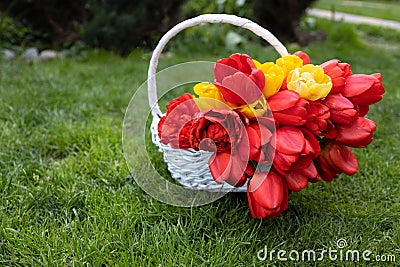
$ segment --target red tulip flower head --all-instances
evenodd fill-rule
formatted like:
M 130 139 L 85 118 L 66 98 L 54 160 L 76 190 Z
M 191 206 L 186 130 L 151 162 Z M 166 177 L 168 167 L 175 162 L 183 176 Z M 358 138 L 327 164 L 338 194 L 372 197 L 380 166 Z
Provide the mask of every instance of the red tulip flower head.
M 288 189 L 286 185 L 278 174 L 271 170 L 269 173 L 256 173 L 249 181 L 247 187 L 247 193 L 248 203 L 252 217 L 255 218 L 260 218 L 275 217 L 279 216 L 282 212 L 286 210 L 288 206 Z
M 191 126 L 190 137 L 189 139 L 191 147 L 197 150 L 216 151 L 225 151 L 235 149 L 245 133 L 245 129 L 242 121 L 239 116 L 235 111 L 226 109 L 212 109 L 200 112 L 196 116 L 192 125 Z
M 378 73 L 369 75 L 361 74 L 352 75 L 346 78 L 346 83 L 344 89 L 343 87 L 342 95 L 348 98 L 355 104 L 359 106 L 360 112 L 360 116 L 364 116 L 369 110 L 369 105 L 379 102 L 382 98 L 382 95 L 386 92 L 382 84 L 382 76 Z
M 162 143 L 166 144 L 170 144 L 174 148 L 181 148 L 185 149 L 191 147 L 189 136 L 190 136 L 191 127 L 193 122 L 192 120 L 199 111 L 199 110 L 190 94 L 183 94 L 183 95 L 171 101 L 167 106 L 167 111 L 166 116 L 162 117 L 158 125 L 158 134 Z
M 348 147 L 333 140 L 328 140 L 323 146 L 320 154 L 315 160 L 315 164 L 319 173 L 320 173 L 322 179 L 328 182 L 332 181 L 339 174 L 344 172 L 348 175 L 354 175 L 358 170 L 358 162 L 354 154 Z
M 267 101 L 270 109 L 271 109 L 273 116 L 279 125 L 286 125 L 299 126 L 305 124 L 307 115 L 307 110 L 309 103 L 307 100 L 300 98 L 299 94 L 296 92 L 288 90 L 284 90 L 279 92 L 273 96 L 269 97 Z
M 365 147 L 372 142 L 373 136 L 376 129 L 376 124 L 372 121 L 364 117 L 360 117 L 352 123 L 348 125 L 339 125 L 336 127 L 337 131 L 337 135 L 336 140 L 341 143 L 348 146 L 355 148 L 361 148 Z
M 340 93 L 343 89 L 345 87 L 346 79 L 348 76 L 352 75 L 351 69 L 349 64 L 345 63 L 340 63 L 340 61 L 336 59 L 334 59 L 321 64 L 321 66 L 326 74 L 331 77 L 332 83 L 333 85 L 330 94 Z
M 265 82 L 265 77 L 263 73 L 260 69 L 257 69 L 251 58 L 247 55 L 243 54 L 235 54 L 227 58 L 218 60 L 214 66 L 214 76 L 215 78 L 214 83 L 218 88 L 225 100 L 234 105 L 238 106 L 252 103 L 261 97 Z
M 355 120 L 358 116 L 358 112 L 356 109 L 355 105 L 347 98 L 343 96 L 339 93 L 335 94 L 329 94 L 323 102 L 329 109 L 330 113 L 330 118 L 334 123 L 341 124 L 349 124 Z
M 216 182 L 220 184 L 224 181 L 233 186 L 238 187 L 243 186 L 247 178 L 253 176 L 255 168 L 252 164 L 247 161 L 243 161 L 238 153 L 222 152 L 217 152 L 210 158 L 208 164 L 213 178 Z

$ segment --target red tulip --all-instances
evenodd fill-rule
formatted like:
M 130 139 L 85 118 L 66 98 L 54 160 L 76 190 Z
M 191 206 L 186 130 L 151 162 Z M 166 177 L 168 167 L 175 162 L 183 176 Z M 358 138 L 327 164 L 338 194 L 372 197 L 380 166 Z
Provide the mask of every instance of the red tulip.
M 276 149 L 273 164 L 277 171 L 283 174 L 292 170 L 296 170 L 308 167 L 311 163 L 313 158 L 314 158 L 318 155 L 320 150 L 318 140 L 310 132 L 305 129 L 300 129 L 290 126 L 285 126 L 278 129 L 277 130 L 271 140 L 271 145 Z
M 341 143 L 348 146 L 355 148 L 359 148 L 366 147 L 370 142 L 371 144 L 374 134 L 375 129 L 376 131 L 376 124 L 372 121 L 368 119 L 363 117 L 359 117 L 358 119 L 354 120 L 354 122 L 348 125 L 337 125 L 336 127 L 337 131 L 337 135 L 336 140 Z
M 199 110 L 192 97 L 190 94 L 184 94 L 177 98 L 172 100 L 167 106 L 167 111 L 166 116 L 162 117 L 158 125 L 158 134 L 162 143 L 167 144 L 174 148 L 183 148 L 183 149 L 192 147 L 189 141 L 190 130 L 192 126 L 192 120 Z
M 301 51 L 298 51 L 293 54 L 299 57 L 303 60 L 303 65 L 310 64 L 310 59 L 308 55 L 308 54 L 305 53 Z
M 245 184 L 247 178 L 252 176 L 254 173 L 254 168 L 252 164 L 246 161 L 242 161 L 238 153 L 232 154 L 228 152 L 217 152 L 210 158 L 208 162 L 211 174 L 213 178 L 216 182 L 220 184 L 224 181 L 228 183 L 233 186 L 239 187 Z
M 312 162 L 309 167 L 299 171 L 303 174 L 303 175 L 308 177 L 309 182 L 314 183 L 315 183 L 322 180 L 322 179 L 319 173 L 318 172 L 314 162 Z M 319 157 L 319 154 L 318 155 Z
M 355 106 L 354 105 L 350 100 L 343 96 L 339 93 L 335 94 L 329 94 L 323 102 L 327 107 L 329 107 L 330 114 L 330 118 L 334 123 L 343 124 L 348 124 L 358 117 L 358 113 Z
M 191 147 L 197 150 L 201 149 L 208 151 L 213 151 L 217 150 L 219 152 L 229 150 L 233 148 L 234 150 L 241 140 L 245 131 L 243 123 L 239 116 L 235 111 L 227 109 L 210 109 L 198 113 L 192 126 L 189 139 Z
M 247 55 L 243 54 L 234 54 L 227 58 L 218 60 L 214 66 L 214 83 L 218 88 L 220 92 L 227 101 L 237 106 L 253 103 L 262 96 L 262 91 L 265 84 L 265 77 L 263 72 L 259 69 L 257 69 L 251 58 Z
M 297 139 L 304 138 L 304 146 L 302 150 L 298 153 L 297 159 L 293 162 L 289 162 L 290 166 L 288 164 L 287 159 L 291 160 L 291 157 L 281 152 L 277 149 L 276 154 L 274 160 L 274 166 L 277 171 L 281 174 L 288 187 L 292 191 L 299 191 L 307 186 L 309 180 L 314 182 L 320 179 L 314 165 L 313 166 L 312 160 L 318 156 L 320 152 L 320 147 L 318 141 L 312 133 L 305 129 L 300 129 L 302 135 L 298 134 Z M 295 138 L 294 134 L 290 137 Z
M 313 159 L 317 157 L 320 152 L 320 147 L 318 141 L 314 135 L 304 128 L 298 128 L 290 126 L 285 126 L 278 129 L 271 140 L 271 144 L 275 149 L 275 156 L 273 160 L 273 167 L 282 177 L 291 191 L 298 191 L 306 187 L 308 181 L 316 181 L 320 179 L 312 162 Z
M 318 171 L 322 179 L 328 182 L 332 181 L 338 174 L 343 172 L 349 175 L 355 174 L 358 170 L 358 162 L 356 157 L 352 151 L 348 147 L 333 140 L 329 140 L 322 147 L 320 155 L 315 160 L 315 164 Z
M 274 165 L 277 170 L 281 172 L 288 171 L 293 168 L 308 166 L 311 160 L 314 155 L 319 153 L 319 146 L 318 142 L 315 138 L 311 133 L 307 132 L 307 136 L 310 140 L 306 139 L 303 133 L 307 131 L 304 129 L 301 130 L 295 127 L 289 126 L 285 126 L 280 128 L 276 131 L 272 140 L 271 144 L 276 150 L 275 152 Z M 299 158 L 302 156 L 306 156 L 308 157 Z M 307 158 L 311 155 L 311 159 Z
M 306 100 L 301 98 L 298 93 L 290 90 L 283 90 L 285 91 L 280 91 L 266 100 L 273 114 L 274 119 L 281 125 L 287 125 L 298 126 L 302 125 L 306 122 L 307 112 L 307 108 L 310 103 Z
M 321 64 L 321 66 L 324 70 L 325 74 L 326 74 L 331 77 L 332 83 L 332 88 L 329 94 L 333 94 L 341 92 L 344 89 L 346 81 L 346 77 L 352 75 L 351 68 L 349 64 L 345 63 L 339 63 L 340 61 L 336 59 L 334 59 Z
M 167 105 L 167 115 L 172 112 L 175 108 L 178 108 L 182 113 L 189 114 L 194 114 L 198 112 L 199 110 L 193 99 L 192 95 L 188 94 L 189 93 L 184 93 L 179 97 L 172 100 Z
M 322 132 L 326 130 L 328 126 L 328 121 L 330 117 L 330 115 L 329 108 L 325 105 L 323 104 L 319 101 L 311 101 L 310 104 L 308 111 L 307 120 L 306 124 L 303 126 L 306 128 L 312 133 L 317 136 L 323 135 L 322 134 Z
M 160 141 L 165 144 L 169 144 L 171 147 L 184 149 L 191 148 L 190 140 L 189 139 L 191 130 L 194 120 L 190 120 L 182 125 L 172 123 L 169 119 L 173 117 L 170 117 L 165 116 L 160 119 L 158 126 L 158 132 L 160 137 Z
M 352 75 L 346 78 L 346 83 L 344 88 L 342 92 L 342 95 L 348 98 L 355 104 L 359 106 L 368 106 L 381 100 L 385 90 L 382 84 L 382 78 L 381 74 L 377 73 L 370 75 L 360 74 Z
M 286 210 L 288 205 L 288 190 L 286 185 L 278 174 L 272 170 L 268 173 L 256 173 L 249 181 L 247 187 L 247 193 L 248 203 L 252 217 L 255 218 L 260 218 L 275 217 L 279 216 L 282 212 Z
M 298 128 L 290 126 L 283 126 L 285 127 L 278 128 L 274 135 L 276 137 L 272 143 L 272 146 L 276 148 L 276 152 L 281 154 L 285 157 L 288 156 L 286 162 L 290 163 L 288 167 L 297 160 L 298 157 L 303 150 L 305 145 L 305 139 L 302 133 Z M 293 161 L 290 156 L 293 155 Z M 285 167 L 281 169 L 286 169 Z
M 249 154 L 247 159 L 242 156 L 242 160 L 246 160 L 248 161 L 252 160 L 265 163 L 273 158 L 273 152 L 268 154 L 266 149 L 262 148 L 269 143 L 271 139 L 272 135 L 272 131 L 275 131 L 275 125 L 273 120 L 267 117 L 260 117 L 255 120 L 245 127 L 247 134 L 247 139 L 244 134 L 244 137 L 239 145 L 238 151 L 242 154 L 247 154 L 242 152 L 249 149 Z
M 291 191 L 297 192 L 306 187 L 309 181 L 312 182 L 316 182 L 321 180 L 321 179 L 313 162 L 311 162 L 308 167 L 290 171 L 286 173 L 283 177 L 284 180 L 288 186 L 288 189 Z
M 327 120 L 327 127 L 323 132 L 322 130 L 321 135 L 327 137 L 328 139 L 332 139 L 336 138 L 337 134 L 336 128 L 334 124 L 331 120 Z
M 359 104 L 358 109 L 359 116 L 363 116 L 362 117 L 366 115 L 367 114 L 369 110 L 369 106 L 368 105 L 362 106 L 361 107 Z

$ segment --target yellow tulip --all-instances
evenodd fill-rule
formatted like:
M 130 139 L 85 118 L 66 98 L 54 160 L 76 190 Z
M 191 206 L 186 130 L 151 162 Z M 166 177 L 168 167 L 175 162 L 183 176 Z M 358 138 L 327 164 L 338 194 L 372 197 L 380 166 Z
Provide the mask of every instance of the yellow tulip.
M 280 58 L 276 60 L 276 64 L 282 68 L 284 72 L 284 77 L 287 77 L 289 73 L 293 70 L 297 68 L 301 68 L 303 65 L 303 61 L 300 57 L 293 55 L 289 55 Z
M 207 83 L 203 82 L 204 83 L 199 83 L 194 86 L 194 91 L 199 97 L 200 98 L 196 98 L 194 95 L 193 98 L 196 104 L 201 111 L 213 108 L 227 108 L 227 104 L 225 100 L 220 93 L 218 89 L 215 85 L 211 83 Z
M 195 85 L 193 89 L 194 89 L 194 92 L 200 97 L 204 97 L 216 99 L 223 99 L 218 89 L 214 84 L 205 82 L 203 82 Z
M 251 119 L 255 117 L 259 117 L 264 115 L 267 110 L 267 103 L 265 97 L 261 96 L 261 98 L 250 104 L 241 106 L 242 107 L 238 107 L 237 110 L 244 114 L 247 118 Z
M 307 64 L 300 68 L 296 68 L 289 73 L 287 79 L 287 87 L 289 90 L 296 91 L 302 98 L 314 101 L 326 97 L 330 91 L 332 87 L 332 82 L 330 77 L 324 73 L 324 69 L 320 66 L 316 66 L 311 64 Z
M 266 62 L 262 64 L 255 60 L 253 60 L 257 68 L 261 70 L 264 73 L 265 77 L 265 85 L 263 89 L 263 95 L 267 98 L 277 93 L 282 85 L 285 75 L 284 77 L 284 72 L 283 68 L 272 62 Z

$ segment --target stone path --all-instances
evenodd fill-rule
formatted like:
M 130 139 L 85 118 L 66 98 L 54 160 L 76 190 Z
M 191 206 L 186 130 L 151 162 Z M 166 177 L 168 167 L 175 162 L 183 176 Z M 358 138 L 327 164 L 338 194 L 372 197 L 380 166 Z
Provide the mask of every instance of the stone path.
M 400 31 L 400 22 L 370 17 L 350 14 L 336 11 L 334 12 L 326 10 L 318 9 L 308 9 L 307 14 L 318 17 L 322 18 L 331 19 L 338 21 L 343 21 L 348 23 L 361 24 L 365 24 L 377 26 L 394 29 Z

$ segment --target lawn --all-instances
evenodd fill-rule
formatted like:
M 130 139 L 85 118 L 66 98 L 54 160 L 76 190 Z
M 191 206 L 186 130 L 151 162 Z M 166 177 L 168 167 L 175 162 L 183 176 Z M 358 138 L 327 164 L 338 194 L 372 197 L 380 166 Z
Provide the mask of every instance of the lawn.
M 373 17 L 385 19 L 389 20 L 400 21 L 400 3 L 397 1 L 359 1 L 337 0 L 318 0 L 314 5 L 315 8 L 319 8 L 323 9 L 332 10 L 354 14 Z
M 337 249 L 336 241 L 346 239 L 348 249 L 361 251 L 371 250 L 373 255 L 395 255 L 398 264 L 400 260 L 400 118 L 399 114 L 400 98 L 399 45 L 400 37 L 398 33 L 365 26 L 356 27 L 317 19 L 314 30 L 323 30 L 328 33 L 327 40 L 301 48 L 309 54 L 316 65 L 332 58 L 338 58 L 351 64 L 354 73 L 382 72 L 386 91 L 383 101 L 372 107 L 368 117 L 376 121 L 378 126 L 373 143 L 366 149 L 355 149 L 361 170 L 352 177 L 342 175 L 331 183 L 322 182 L 310 185 L 299 193 L 290 195 L 288 210 L 277 219 L 255 220 L 250 217 L 245 194 L 229 194 L 217 201 L 201 207 L 191 208 L 174 207 L 158 202 L 141 190 L 128 170 L 122 152 L 121 132 L 125 109 L 135 91 L 146 78 L 149 55 L 140 51 L 133 52 L 127 59 L 106 52 L 92 51 L 77 57 L 30 63 L 22 60 L 2 61 L 0 69 L 0 147 L 0 265 L 23 266 L 51 265 L 70 266 L 242 266 L 289 265 L 275 257 L 271 260 L 262 261 L 256 257 L 261 249 L 295 251 Z M 178 55 L 161 59 L 161 68 L 180 62 L 195 60 L 209 60 L 229 56 L 222 47 L 216 55 L 210 53 Z M 263 61 L 274 59 L 279 55 L 255 42 L 243 45 L 237 52 L 244 52 Z M 300 262 L 298 266 L 331 266 L 335 264 L 353 266 L 355 263 L 333 261 L 326 257 L 323 262 Z M 134 173 L 144 177 L 149 170 L 144 167 Z M 289 50 L 293 52 L 300 48 L 289 44 Z M 378 267 L 383 263 L 373 262 Z M 388 266 L 397 265 L 392 261 Z

